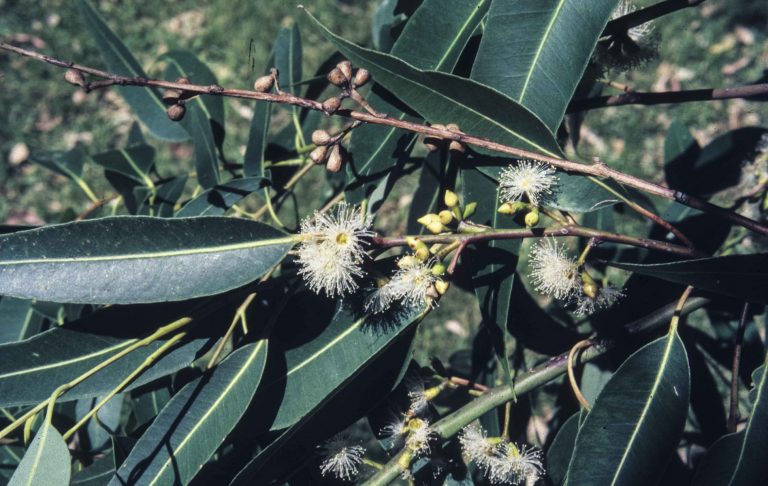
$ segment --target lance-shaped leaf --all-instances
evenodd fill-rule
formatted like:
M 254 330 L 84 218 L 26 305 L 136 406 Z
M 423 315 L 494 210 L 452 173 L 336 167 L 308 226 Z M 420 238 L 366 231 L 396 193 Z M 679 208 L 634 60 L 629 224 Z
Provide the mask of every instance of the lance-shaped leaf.
M 182 300 L 219 293 L 236 288 L 257 279 L 281 260 L 294 243 L 294 238 L 274 228 L 257 222 L 221 217 L 186 218 L 169 220 L 146 217 L 112 217 L 100 219 L 62 224 L 0 236 L 0 294 L 53 301 L 104 304 L 125 304 Z
M 765 365 L 757 370 L 753 375 L 755 390 L 754 402 L 746 428 L 739 433 L 725 436 L 713 445 L 704 460 L 701 469 L 697 474 L 694 484 L 699 485 L 713 485 L 718 484 L 732 486 L 752 484 L 760 484 L 768 475 L 768 464 L 765 460 L 765 452 L 768 448 L 768 437 L 765 432 L 768 428 L 768 375 L 765 371 L 768 367 L 768 358 Z
M 36 404 L 50 397 L 56 388 L 80 376 L 114 355 L 125 350 L 158 327 L 173 321 L 184 311 L 180 304 L 169 306 L 138 306 L 127 308 L 112 307 L 95 312 L 75 322 L 56 327 L 24 341 L 0 345 L 0 407 Z M 136 349 L 79 384 L 61 397 L 60 402 L 104 395 L 110 391 L 164 343 L 161 339 L 146 346 Z M 175 372 L 191 363 L 198 357 L 208 341 L 206 337 L 199 336 L 182 343 L 159 359 L 133 382 L 129 385 L 128 390 Z M 107 324 L 115 329 L 104 329 Z
M 768 252 L 748 255 L 733 255 L 657 264 L 635 264 L 612 262 L 607 262 L 611 266 L 633 272 L 658 278 L 672 282 L 693 286 L 698 289 L 714 292 L 757 303 L 768 303 Z
M 469 39 L 480 23 L 490 4 L 490 0 L 464 0 L 453 2 L 447 10 L 442 0 L 426 0 L 411 17 L 392 48 L 391 55 L 411 64 L 417 68 L 448 72 L 452 70 Z M 413 135 L 394 128 L 369 124 L 359 127 L 352 133 L 351 150 L 354 155 L 354 167 L 348 165 L 349 175 L 358 179 L 347 191 L 347 199 L 356 203 L 369 196 L 375 186 L 388 183 L 381 179 L 388 175 L 397 161 L 408 155 L 408 149 Z M 374 90 L 367 99 L 377 110 L 386 113 L 393 118 L 414 120 Z M 378 201 L 373 201 L 372 208 L 378 207 Z M 435 22 L 434 18 L 440 18 L 440 22 Z
M 215 186 L 219 181 L 218 152 L 223 144 L 224 134 L 224 116 L 223 99 L 218 96 L 204 96 L 198 95 L 186 102 L 186 114 L 180 123 L 193 141 L 197 176 L 198 181 L 202 187 L 207 188 Z M 206 65 L 201 62 L 191 53 L 184 51 L 172 51 L 160 57 L 160 60 L 168 63 L 165 74 L 168 79 L 176 79 L 182 76 L 187 77 L 193 84 L 210 85 L 217 84 L 215 76 Z
M 689 403 L 690 375 L 685 349 L 676 331 L 644 346 L 629 357 L 606 384 L 580 428 L 567 473 L 566 485 L 635 485 L 652 484 L 660 477 L 677 444 L 685 422 Z
M 141 144 L 121 149 L 108 151 L 91 156 L 92 160 L 106 170 L 121 174 L 135 181 L 148 187 L 153 187 L 154 184 L 148 175 L 154 164 L 155 151 L 152 146 L 145 144 Z
M 45 421 L 35 436 L 10 481 L 8 486 L 31 486 L 35 485 L 56 486 L 68 486 L 71 473 L 70 458 L 69 451 L 63 439 L 56 429 L 49 423 Z
M 0 344 L 19 341 L 27 338 L 39 332 L 43 321 L 43 316 L 34 310 L 32 301 L 3 296 L 0 300 Z
M 111 478 L 115 472 L 115 467 L 114 454 L 106 454 L 105 456 L 97 460 L 91 465 L 72 475 L 70 486 L 104 486 Z
M 204 191 L 195 198 L 186 203 L 176 215 L 176 217 L 209 216 L 215 216 L 222 215 L 235 204 L 252 193 L 266 187 L 267 181 L 262 177 L 245 177 L 247 178 L 234 179 Z
M 573 451 L 574 445 L 582 416 L 586 417 L 586 412 L 582 410 L 582 412 L 575 413 L 568 418 L 559 429 L 546 454 L 547 475 L 555 485 L 560 485 L 564 482 L 567 471 L 570 458 Z
M 474 81 L 449 74 L 420 70 L 392 56 L 358 46 L 330 32 L 312 16 L 308 14 L 324 35 L 329 40 L 355 65 L 369 70 L 374 79 L 431 123 L 458 123 L 463 131 L 494 140 L 500 143 L 557 157 L 561 154 L 559 146 L 547 127 L 533 114 L 525 108 L 497 91 Z
M 173 216 L 174 206 L 182 194 L 187 180 L 187 175 L 183 174 L 149 188 L 142 186 L 135 187 L 132 192 L 137 201 L 141 202 L 138 211 L 139 215 L 162 217 L 169 217 Z
M 138 62 L 114 32 L 113 33 L 91 4 L 86 0 L 79 0 L 77 4 L 89 34 L 93 37 L 92 42 L 99 50 L 108 70 L 119 75 L 138 77 L 147 77 Z M 168 119 L 165 108 L 156 90 L 148 87 L 118 86 L 117 90 L 126 101 L 137 116 L 156 137 L 166 140 L 175 141 L 187 140 L 187 135 L 181 127 Z
M 136 444 L 111 481 L 109 485 L 140 484 L 167 485 L 188 484 L 238 422 L 250 403 L 261 379 L 267 356 L 267 343 L 263 340 L 257 343 L 244 346 L 233 353 L 210 373 L 204 375 L 189 383 L 172 398 Z
M 490 10 L 480 46 L 472 70 L 472 77 L 492 86 L 537 114 L 552 132 L 556 132 L 600 36 L 618 2 L 614 0 L 566 1 L 519 0 L 494 2 Z

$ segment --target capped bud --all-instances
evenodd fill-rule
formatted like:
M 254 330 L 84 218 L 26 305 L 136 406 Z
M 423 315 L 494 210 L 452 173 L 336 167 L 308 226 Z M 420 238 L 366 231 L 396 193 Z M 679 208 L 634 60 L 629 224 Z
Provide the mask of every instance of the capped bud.
M 356 71 L 353 83 L 355 87 L 359 87 L 363 86 L 368 82 L 370 78 L 370 74 L 368 70 L 361 68 Z
M 322 103 L 322 107 L 325 113 L 329 115 L 333 113 L 340 108 L 341 102 L 340 98 L 336 97 L 333 97 L 326 100 Z
M 343 87 L 347 83 L 347 79 L 344 75 L 342 71 L 337 67 L 329 72 L 327 76 L 328 81 L 332 84 L 339 87 Z
M 445 274 L 446 270 L 446 266 L 441 263 L 437 263 L 432 267 L 431 271 L 432 275 L 436 277 L 439 277 Z
M 318 165 L 322 164 L 325 160 L 327 156 L 328 150 L 328 146 L 319 146 L 310 152 L 309 157 L 312 161 L 314 163 Z
M 426 292 L 427 301 L 430 302 L 440 297 L 440 295 L 434 285 L 430 285 L 432 286 L 429 286 Z
M 85 79 L 81 71 L 71 68 L 66 71 L 64 75 L 64 79 L 69 83 L 73 85 L 81 87 L 85 86 Z
M 444 125 L 440 124 L 432 124 L 431 127 L 437 129 L 441 130 L 445 130 L 448 128 Z
M 176 89 L 166 89 L 162 94 L 162 101 L 167 105 L 173 105 L 178 104 L 178 102 L 181 97 L 181 91 Z
M 191 82 L 188 77 L 184 76 L 181 76 L 175 80 L 175 83 L 180 84 L 191 84 Z
M 462 133 L 458 125 L 454 123 L 451 123 L 447 125 L 444 127 L 449 131 L 457 133 Z
M 431 401 L 438 397 L 444 388 L 444 384 L 441 384 L 436 386 L 428 388 L 424 391 L 423 395 L 426 401 Z
M 436 243 L 429 247 L 429 249 L 430 253 L 435 254 L 442 248 L 443 248 L 444 245 L 440 243 Z
M 477 206 L 477 202 L 471 202 L 467 204 L 466 205 L 463 212 L 463 219 L 469 218 L 470 217 L 475 213 Z
M 269 75 L 265 75 L 260 77 L 255 81 L 254 86 L 254 90 L 258 92 L 267 92 L 271 90 L 274 84 L 274 80 L 273 76 Z
M 582 290 L 585 295 L 593 299 L 597 298 L 600 288 L 600 287 L 588 273 L 582 272 L 580 276 L 582 281 Z
M 502 204 L 497 210 L 498 213 L 512 215 L 526 208 L 527 204 L 519 201 L 517 202 L 507 202 Z
M 447 229 L 439 220 L 431 222 L 427 225 L 426 226 L 427 230 L 434 234 L 438 234 L 443 232 L 447 230 Z
M 352 80 L 352 64 L 349 60 L 345 60 L 338 63 L 336 67 L 341 71 L 347 81 Z
M 434 285 L 439 295 L 444 295 L 448 290 L 450 286 L 449 282 L 442 280 L 437 280 Z
M 412 249 L 416 249 L 419 245 L 423 245 L 424 244 L 421 240 L 417 238 L 412 236 L 408 236 L 405 240 L 407 245 Z
M 443 210 L 439 212 L 438 216 L 439 220 L 443 225 L 447 225 L 451 223 L 453 221 L 454 217 L 453 213 L 451 211 L 447 210 Z
M 343 164 L 343 158 L 341 149 L 339 145 L 336 144 L 331 147 L 330 151 L 326 165 L 326 169 L 331 172 L 339 172 Z
M 411 268 L 420 264 L 420 260 L 414 256 L 410 255 L 406 255 L 402 257 L 397 261 L 397 266 L 402 269 Z
M 417 222 L 425 226 L 426 226 L 434 222 L 439 222 L 439 216 L 435 214 L 431 213 L 429 213 L 416 220 L 418 221 Z
M 461 154 L 465 153 L 466 149 L 462 143 L 456 140 L 452 140 L 449 145 L 449 151 L 456 153 Z
M 315 130 L 312 134 L 311 139 L 314 144 L 319 146 L 326 145 L 330 142 L 331 138 L 332 138 L 328 132 L 324 130 Z
M 425 245 L 424 247 L 418 248 L 415 250 L 414 255 L 415 258 L 420 261 L 426 261 L 430 258 L 430 254 L 428 249 Z
M 170 120 L 174 121 L 178 121 L 182 120 L 185 115 L 186 111 L 184 104 L 175 104 L 167 107 L 167 114 Z
M 459 200 L 458 195 L 452 191 L 448 190 L 446 190 L 444 196 L 444 201 L 445 205 L 449 208 L 453 208 L 454 207 L 458 204 Z
M 538 209 L 534 209 L 526 214 L 524 218 L 525 225 L 528 227 L 533 227 L 537 225 L 539 221 L 539 213 Z

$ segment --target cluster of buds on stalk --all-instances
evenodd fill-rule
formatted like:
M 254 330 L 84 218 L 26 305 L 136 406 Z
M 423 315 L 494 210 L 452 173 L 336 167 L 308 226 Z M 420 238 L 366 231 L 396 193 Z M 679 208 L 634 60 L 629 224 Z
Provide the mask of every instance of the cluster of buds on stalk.
M 166 113 L 170 120 L 175 121 L 181 121 L 186 113 L 185 102 L 196 94 L 179 89 L 166 89 L 162 94 L 162 101 L 167 106 Z M 175 80 L 175 84 L 190 84 L 190 80 L 186 77 L 181 76 Z
M 462 207 L 459 201 L 458 195 L 452 191 L 446 190 L 444 195 L 443 202 L 446 208 L 436 213 L 429 213 L 416 220 L 425 227 L 431 234 L 439 234 L 453 231 L 457 229 L 460 223 L 473 215 L 477 206 L 477 202 L 471 202 Z
M 426 136 L 423 141 L 426 148 L 429 152 L 434 152 L 447 145 L 449 151 L 453 154 L 464 154 L 466 151 L 466 147 L 460 141 L 446 137 L 447 138 L 442 138 L 430 136 Z M 431 125 L 432 128 L 460 134 L 464 134 L 456 123 L 451 123 L 446 125 L 438 124 Z
M 326 114 L 331 115 L 339 109 L 344 98 L 350 97 L 365 107 L 368 105 L 356 90 L 365 85 L 370 79 L 370 74 L 366 69 L 360 68 L 355 71 L 350 61 L 345 60 L 338 63 L 337 66 L 330 71 L 327 76 L 328 81 L 333 85 L 341 88 L 341 94 L 327 99 L 322 103 L 322 108 Z
M 333 137 L 325 130 L 315 130 L 312 134 L 311 138 L 312 142 L 316 147 L 309 155 L 310 159 L 317 165 L 325 163 L 326 169 L 330 172 L 339 172 L 343 166 L 347 154 L 345 149 L 341 144 L 341 139 L 345 132 Z

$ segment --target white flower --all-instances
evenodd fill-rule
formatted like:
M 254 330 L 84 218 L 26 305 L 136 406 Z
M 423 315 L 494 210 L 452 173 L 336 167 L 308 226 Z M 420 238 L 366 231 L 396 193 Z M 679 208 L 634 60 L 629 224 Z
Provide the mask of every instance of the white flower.
M 523 195 L 526 195 L 530 203 L 536 206 L 547 196 L 552 193 L 551 188 L 557 184 L 557 178 L 553 168 L 545 164 L 529 160 L 520 160 L 516 166 L 510 165 L 501 172 L 499 180 L 499 189 L 501 202 L 520 201 Z
M 349 445 L 349 440 L 347 436 L 343 434 L 338 434 L 327 441 L 320 447 L 325 455 L 325 459 L 320 466 L 321 475 L 333 474 L 337 479 L 348 481 L 354 480 L 358 474 L 358 466 L 362 463 L 363 457 L 366 451 L 362 446 L 356 445 Z
M 652 22 L 647 22 L 631 28 L 627 31 L 627 35 L 636 43 L 647 37 L 653 30 Z M 636 7 L 631 0 L 621 0 L 612 14 L 611 19 L 614 20 L 636 11 Z
M 299 272 L 307 280 L 309 288 L 317 293 L 323 292 L 329 297 L 342 296 L 357 289 L 355 278 L 363 276 L 361 264 L 365 256 L 364 239 L 374 234 L 370 229 L 372 222 L 363 216 L 359 208 L 341 202 L 331 215 L 316 212 L 301 223 L 301 233 L 306 239 L 298 247 L 298 261 L 301 267 Z
M 379 430 L 381 435 L 395 439 L 399 438 L 409 433 L 408 424 L 409 417 L 403 414 L 392 412 L 389 422 Z M 395 444 L 393 441 L 393 447 Z
M 484 473 L 489 470 L 493 463 L 499 459 L 496 447 L 498 441 L 495 443 L 487 438 L 486 431 L 478 425 L 474 424 L 470 424 L 462 429 L 459 435 L 459 441 L 462 447 L 464 454 L 481 469 Z
M 432 431 L 427 420 L 418 418 L 411 418 L 408 422 L 409 433 L 406 439 L 406 446 L 412 451 L 415 456 L 429 454 L 431 450 L 429 442 L 433 432 Z
M 553 237 L 543 240 L 531 249 L 530 256 L 531 278 L 537 290 L 561 300 L 570 298 L 580 292 L 578 265 L 575 259 L 568 256 L 565 247 L 559 245 Z
M 583 293 L 577 298 L 574 313 L 579 316 L 591 315 L 597 311 L 608 308 L 625 295 L 622 289 L 611 286 L 599 288 L 596 298 L 592 298 Z
M 402 257 L 399 263 L 400 267 L 388 282 L 374 291 L 367 299 L 365 305 L 366 311 L 376 314 L 383 312 L 390 307 L 393 302 L 400 301 L 404 306 L 420 308 L 425 306 L 432 301 L 428 297 L 428 292 L 437 279 L 432 273 L 429 263 L 418 261 L 410 256 Z M 400 265 L 401 262 L 408 263 Z
M 527 482 L 532 484 L 540 478 L 545 473 L 541 459 L 542 455 L 540 450 L 524 445 L 520 447 L 513 443 L 504 441 L 498 447 L 499 456 L 488 470 L 487 476 L 492 483 L 505 483 L 518 484 Z

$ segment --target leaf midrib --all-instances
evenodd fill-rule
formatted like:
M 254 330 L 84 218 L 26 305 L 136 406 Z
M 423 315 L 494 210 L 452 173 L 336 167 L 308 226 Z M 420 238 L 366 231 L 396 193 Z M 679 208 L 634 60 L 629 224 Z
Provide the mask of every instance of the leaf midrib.
M 522 103 L 528 88 L 533 73 L 536 69 L 538 64 L 538 60 L 540 57 L 546 43 L 553 29 L 555 23 L 566 0 L 560 0 L 545 31 L 540 43 L 534 56 L 533 61 L 529 69 L 518 99 L 518 102 Z

